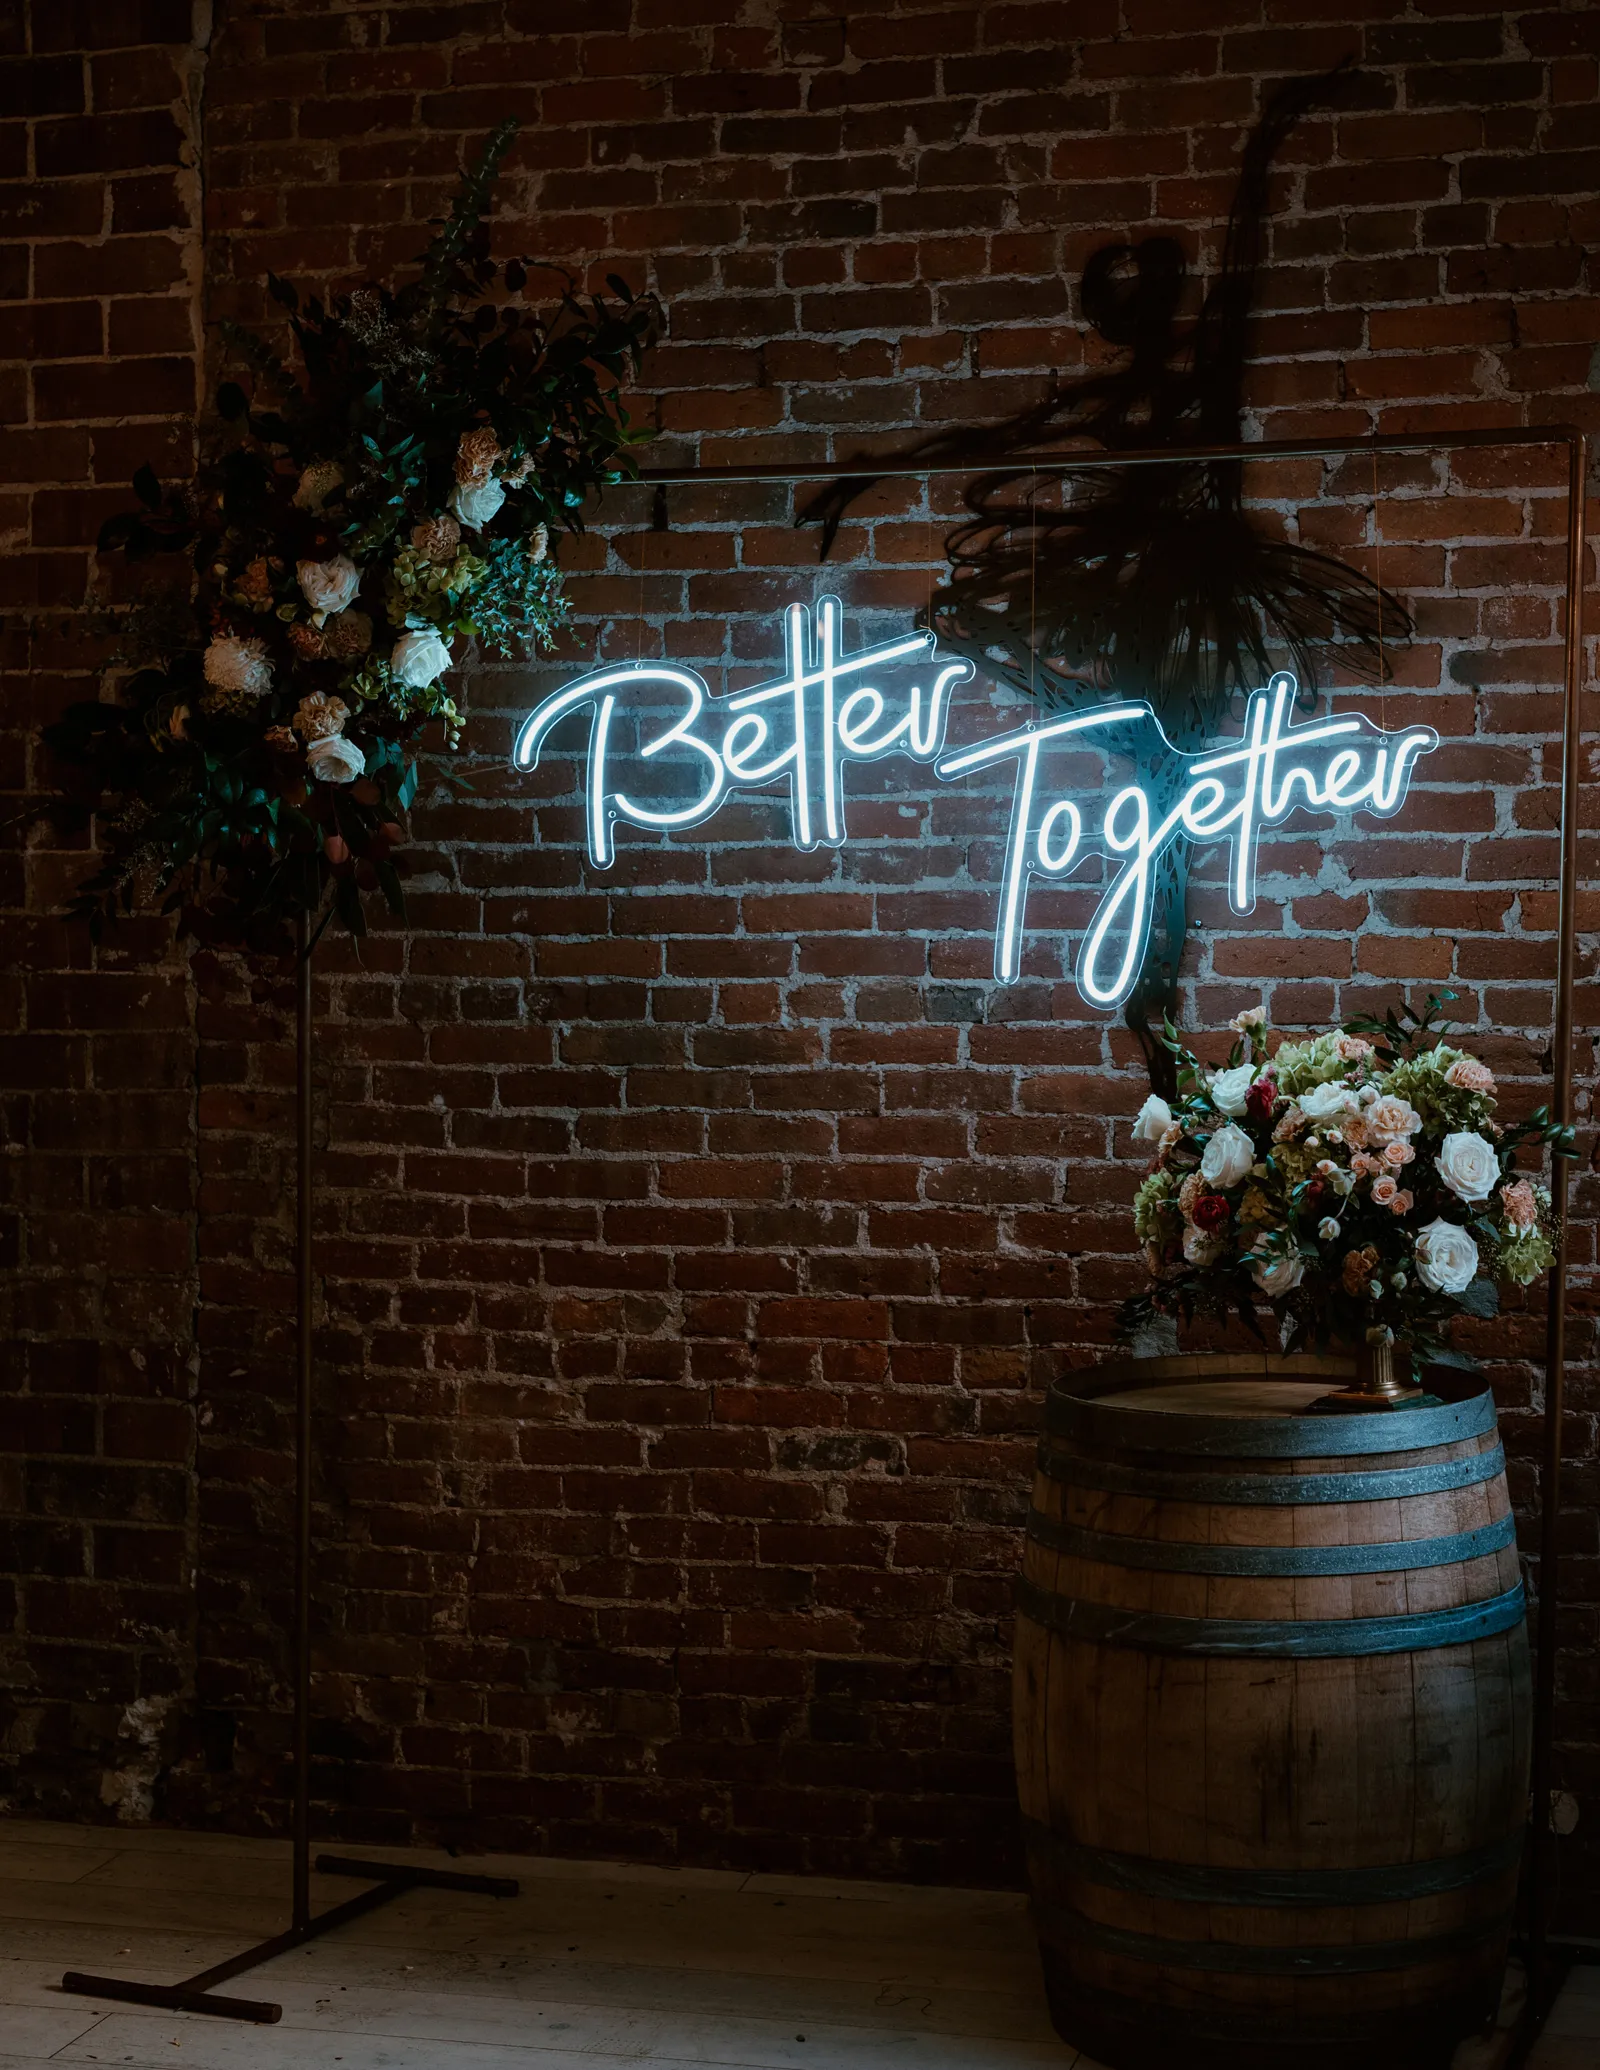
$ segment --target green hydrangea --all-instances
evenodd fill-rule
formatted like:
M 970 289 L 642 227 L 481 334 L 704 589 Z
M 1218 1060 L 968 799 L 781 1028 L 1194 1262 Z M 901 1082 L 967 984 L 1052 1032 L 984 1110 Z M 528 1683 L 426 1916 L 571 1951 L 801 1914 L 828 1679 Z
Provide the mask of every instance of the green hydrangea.
M 1380 1082 L 1381 1091 L 1407 1100 L 1421 1116 L 1425 1129 L 1431 1126 L 1442 1131 L 1477 1129 L 1494 1112 L 1494 1098 L 1449 1084 L 1445 1075 L 1453 1063 L 1466 1053 L 1444 1043 L 1396 1063 Z
M 489 571 L 489 563 L 462 546 L 449 561 L 436 561 L 409 544 L 399 549 L 385 579 L 387 611 L 392 625 L 418 628 L 429 626 L 445 630 L 466 630 L 460 623 L 463 604 Z
M 1136 1236 L 1140 1242 L 1160 1241 L 1167 1232 L 1165 1218 L 1177 1211 L 1171 1196 L 1175 1193 L 1177 1184 L 1172 1174 L 1164 1170 L 1157 1170 L 1148 1175 L 1138 1188 L 1133 1203 L 1133 1219 Z
M 1556 1262 L 1554 1248 L 1546 1236 L 1534 1228 L 1501 1243 L 1499 1263 L 1506 1276 L 1519 1285 L 1528 1285 Z
M 1349 1068 L 1348 1060 L 1339 1054 L 1340 1031 L 1331 1031 L 1307 1043 L 1285 1042 L 1277 1050 L 1274 1061 L 1279 1088 L 1287 1096 L 1294 1097 L 1316 1085 L 1342 1078 Z

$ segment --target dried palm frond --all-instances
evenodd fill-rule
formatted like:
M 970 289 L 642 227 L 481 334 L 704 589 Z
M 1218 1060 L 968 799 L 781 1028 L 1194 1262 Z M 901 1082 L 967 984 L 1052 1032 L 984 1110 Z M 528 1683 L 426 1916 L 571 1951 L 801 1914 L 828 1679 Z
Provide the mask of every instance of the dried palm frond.
M 1262 259 L 1270 166 L 1281 144 L 1308 109 L 1329 98 L 1348 72 L 1346 68 L 1280 85 L 1246 143 L 1219 271 L 1186 335 L 1177 320 L 1186 271 L 1182 250 L 1170 237 L 1112 244 L 1091 257 L 1080 284 L 1083 313 L 1100 335 L 1129 354 L 1121 365 L 1054 388 L 1038 406 L 994 427 L 941 434 L 903 456 L 928 463 L 996 460 L 967 492 L 970 515 L 945 542 L 952 573 L 930 602 L 939 638 L 995 679 L 1056 709 L 1081 709 L 1113 696 L 1147 700 L 1174 745 L 1194 750 L 1224 723 L 1237 700 L 1287 657 L 1308 703 L 1329 652 L 1358 674 L 1382 674 L 1387 649 L 1411 636 L 1406 607 L 1355 567 L 1266 531 L 1245 508 L 1242 459 L 1143 462 L 1073 474 L 1071 449 L 1046 459 L 1050 447 L 1091 441 L 1103 450 L 1238 445 L 1252 308 Z M 1187 885 L 1187 857 L 1181 843 L 1165 852 L 1147 964 L 1126 1011 L 1158 1081 L 1170 1060 L 1150 1026 L 1174 1000 Z M 846 509 L 876 479 L 868 461 L 857 476 L 831 484 L 801 510 L 798 521 L 821 523 L 824 559 Z

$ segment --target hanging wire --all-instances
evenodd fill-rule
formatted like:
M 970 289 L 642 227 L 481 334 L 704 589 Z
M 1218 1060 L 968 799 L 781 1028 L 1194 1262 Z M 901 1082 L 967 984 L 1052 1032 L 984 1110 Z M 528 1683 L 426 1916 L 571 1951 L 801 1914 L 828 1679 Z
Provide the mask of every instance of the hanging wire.
M 1373 479 L 1372 520 L 1375 555 L 1377 669 L 1377 676 L 1380 698 L 1380 724 L 1386 728 L 1386 692 L 1387 668 L 1384 646 L 1382 571 L 1381 567 L 1382 531 L 1379 510 L 1378 454 L 1375 449 L 1372 455 Z
M 1031 470 L 1029 498 L 1030 575 L 1029 672 L 1029 696 L 1037 700 L 1037 573 L 1039 524 L 1037 509 L 1038 476 L 1036 467 Z

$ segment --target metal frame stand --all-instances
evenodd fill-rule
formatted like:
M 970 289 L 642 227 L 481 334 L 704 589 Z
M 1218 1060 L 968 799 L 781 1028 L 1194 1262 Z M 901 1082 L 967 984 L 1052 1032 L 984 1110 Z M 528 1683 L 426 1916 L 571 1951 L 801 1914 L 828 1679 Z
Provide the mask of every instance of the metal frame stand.
M 373 1886 L 313 1918 L 310 1905 L 310 1809 L 312 1422 L 312 1019 L 311 948 L 308 915 L 296 920 L 297 1335 L 295 1540 L 293 1678 L 292 1922 L 288 1929 L 173 1985 L 157 1985 L 71 1970 L 62 1975 L 64 1992 L 267 2025 L 281 2020 L 282 2006 L 272 2001 L 212 1995 L 212 1987 L 318 1938 L 420 1887 L 511 1898 L 519 1893 L 518 1881 L 330 1855 L 316 1858 L 317 1873 L 369 1880 Z
M 1558 1122 L 1571 1124 L 1584 597 L 1586 437 L 1575 425 L 1477 428 L 1447 435 L 1401 433 L 1318 441 L 1295 440 L 1105 451 L 1048 450 L 977 454 L 964 461 L 930 463 L 888 459 L 793 465 L 734 464 L 642 470 L 640 481 L 660 492 L 668 486 L 984 474 L 1031 466 L 1071 473 L 1198 462 L 1435 452 L 1488 447 L 1565 446 L 1568 456 L 1567 595 L 1552 1105 Z M 321 1872 L 373 1877 L 377 1886 L 312 1921 L 309 1911 L 309 1686 L 311 1231 L 310 971 L 306 922 L 298 928 L 299 982 L 297 1113 L 299 1140 L 297 1483 L 295 1699 L 294 1922 L 285 1933 L 176 1986 L 149 1986 L 67 1972 L 65 1990 L 250 2020 L 276 2020 L 282 2009 L 262 2002 L 210 1998 L 207 1989 L 417 1887 L 452 1888 L 509 1897 L 517 1883 L 324 1856 L 317 1861 Z M 1549 1935 L 1554 1839 L 1549 1817 L 1556 1681 L 1560 1482 L 1564 1442 L 1567 1161 L 1551 1160 L 1557 1259 L 1550 1275 L 1541 1489 L 1539 1607 L 1534 1683 L 1530 1860 L 1527 1884 L 1529 1989 L 1512 2059 L 1522 2061 L 1536 2036 L 1572 1957 Z
M 1450 434 L 1398 433 L 1325 440 L 1293 440 L 1102 451 L 1063 448 L 976 453 L 966 460 L 932 463 L 866 455 L 851 461 L 802 465 L 744 463 L 641 470 L 641 480 L 661 494 L 671 485 L 901 479 L 1048 469 L 1065 474 L 1213 461 L 1348 457 L 1358 454 L 1425 454 L 1499 447 L 1564 447 L 1568 456 L 1565 656 L 1552 1104 L 1557 1122 L 1573 1121 L 1573 999 L 1576 959 L 1578 821 L 1583 677 L 1586 433 L 1576 425 L 1475 428 Z M 1552 1938 L 1549 1931 L 1555 1888 L 1555 1836 L 1550 1823 L 1557 1651 L 1560 1483 L 1564 1448 L 1568 1160 L 1554 1158 L 1551 1173 L 1557 1255 L 1549 1277 L 1540 1496 L 1538 1619 L 1535 1652 L 1529 1843 L 1524 1894 L 1528 1931 L 1515 1945 L 1528 1964 L 1528 1993 L 1506 2069 L 1525 2060 L 1573 1960 L 1593 1959 L 1579 1944 Z

